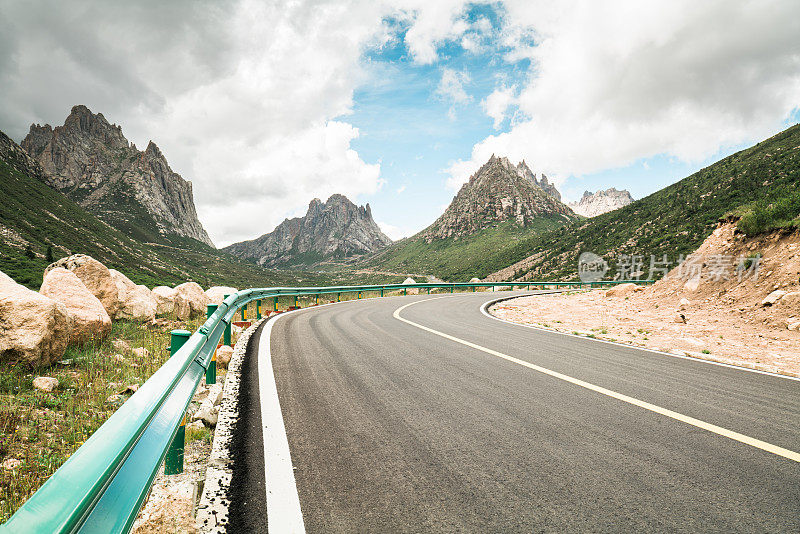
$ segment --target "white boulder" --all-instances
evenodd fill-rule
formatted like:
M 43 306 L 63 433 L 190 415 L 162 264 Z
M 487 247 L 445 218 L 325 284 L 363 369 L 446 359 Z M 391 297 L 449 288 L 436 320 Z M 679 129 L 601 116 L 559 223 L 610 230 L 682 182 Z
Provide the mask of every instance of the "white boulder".
M 606 297 L 624 297 L 629 295 L 633 293 L 637 288 L 637 284 L 631 283 L 623 283 L 615 286 L 607 290 L 605 294 Z
M 47 267 L 44 274 L 47 275 L 50 270 L 61 267 L 73 272 L 83 283 L 89 291 L 93 293 L 100 301 L 111 319 L 115 317 L 119 305 L 117 288 L 109 269 L 103 264 L 90 256 L 82 254 L 77 254 L 62 258 Z
M 781 290 L 775 290 L 768 295 L 761 303 L 762 307 L 772 306 L 782 299 L 788 292 Z
M 199 284 L 195 282 L 186 282 L 175 287 L 175 289 L 178 293 L 186 298 L 190 308 L 190 316 L 192 317 L 205 316 L 207 309 L 207 305 L 211 303 L 209 298 Z
M 145 285 L 137 285 L 123 274 L 113 269 L 109 270 L 117 287 L 120 306 L 115 318 L 140 322 L 149 322 L 155 319 L 157 307 L 157 302 L 152 293 Z
M 209 299 L 209 304 L 222 304 L 225 295 L 236 293 L 238 291 L 236 288 L 225 286 L 214 286 L 205 291 L 205 292 Z
M 4 273 L 0 272 L 0 348 L 0 362 L 23 362 L 33 367 L 48 365 L 62 359 L 72 334 L 73 319 L 64 305 L 17 283 Z
M 88 289 L 77 275 L 61 266 L 47 270 L 39 293 L 63 304 L 73 318 L 73 332 L 71 341 L 81 343 L 93 340 L 102 340 L 111 332 L 111 320 L 105 308 L 99 299 Z
M 59 383 L 58 379 L 53 377 L 39 376 L 34 379 L 32 384 L 35 389 L 45 392 L 52 392 L 58 387 Z
M 178 293 L 175 289 L 167 286 L 157 286 L 152 289 L 152 293 L 153 297 L 156 301 L 157 306 L 156 310 L 156 314 L 160 316 L 172 314 L 174 311 L 176 297 Z

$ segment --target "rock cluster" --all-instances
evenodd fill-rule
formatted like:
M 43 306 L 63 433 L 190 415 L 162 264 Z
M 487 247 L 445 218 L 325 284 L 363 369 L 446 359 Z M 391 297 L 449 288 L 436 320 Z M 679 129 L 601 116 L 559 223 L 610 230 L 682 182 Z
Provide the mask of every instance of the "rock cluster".
M 563 218 L 566 222 L 575 218 L 572 210 L 560 201 L 560 195 L 544 175 L 539 181 L 524 161 L 515 166 L 505 157 L 497 157 L 493 155 L 462 187 L 444 213 L 430 226 L 417 235 L 428 242 L 438 239 L 466 236 L 506 221 L 512 221 L 521 226 L 527 226 L 543 216 Z
M 104 339 L 111 332 L 112 320 L 126 320 L 145 323 L 156 323 L 156 316 L 173 314 L 182 320 L 205 316 L 207 306 L 212 300 L 197 282 L 187 282 L 172 288 L 160 286 L 151 291 L 145 285 L 138 285 L 123 274 L 102 264 L 89 256 L 78 254 L 58 260 L 46 268 L 42 287 L 38 293 L 24 287 L 0 271 L 0 362 L 19 362 L 34 367 L 46 366 L 62 359 L 68 345 Z M 132 349 L 125 341 L 113 340 L 113 350 L 123 353 L 132 353 L 141 359 L 149 356 L 144 348 Z M 233 293 L 236 288 L 218 287 L 215 290 Z M 125 359 L 120 353 L 113 358 Z
M 81 105 L 73 107 L 63 126 L 31 125 L 29 134 L 21 143 L 22 148 L 45 170 L 45 181 L 109 224 L 127 233 L 145 228 L 151 229 L 155 235 L 175 234 L 195 239 L 211 246 L 212 242 L 198 219 L 193 198 L 192 185 L 172 170 L 158 147 L 151 141 L 144 152 L 140 151 L 124 137 L 120 126 L 110 124 L 101 113 L 94 114 L 87 108 Z
M 608 189 L 598 191 L 594 194 L 586 190 L 579 202 L 569 203 L 568 206 L 576 213 L 585 217 L 592 217 L 621 208 L 633 202 L 631 194 L 626 190 L 618 190 L 612 187 Z
M 312 199 L 305 217 L 287 219 L 271 232 L 253 240 L 233 244 L 222 250 L 239 257 L 255 261 L 263 266 L 283 266 L 315 263 L 325 259 L 347 257 L 377 251 L 392 242 L 380 229 L 373 219 L 369 204 L 359 207 L 342 195 L 334 194 L 324 203 L 317 199 Z

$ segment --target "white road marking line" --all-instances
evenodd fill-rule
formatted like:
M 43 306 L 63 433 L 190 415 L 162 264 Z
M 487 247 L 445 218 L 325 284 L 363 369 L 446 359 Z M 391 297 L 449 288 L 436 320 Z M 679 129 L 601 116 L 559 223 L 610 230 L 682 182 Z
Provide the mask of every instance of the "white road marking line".
M 275 318 L 267 321 L 262 331 L 259 345 L 258 368 L 261 417 L 264 448 L 265 479 L 268 531 L 273 532 L 299 534 L 306 533 L 300 505 L 286 431 L 281 410 L 273 368 L 270 347 L 270 338 L 273 325 L 290 312 L 281 314 Z
M 603 343 L 647 352 L 663 356 L 688 360 L 694 362 L 724 367 L 747 372 L 766 375 L 789 380 L 800 381 L 800 377 L 791 376 L 732 364 L 666 352 L 619 342 L 587 337 L 566 332 L 562 332 L 540 327 L 536 325 L 520 323 L 515 322 L 492 315 L 487 309 L 494 304 L 516 298 L 531 296 L 535 296 L 540 293 L 529 294 L 502 298 L 489 301 L 483 304 L 480 309 L 483 315 L 497 321 L 512 325 L 560 335 L 583 339 L 589 342 Z
M 452 341 L 542 373 L 587 389 L 645 409 L 650 411 L 731 439 L 800 463 L 800 453 L 789 450 L 701 420 L 613 391 L 567 375 L 545 368 L 470 342 L 433 329 L 401 317 L 400 312 L 412 305 L 434 299 L 427 299 L 410 303 L 400 307 L 393 313 L 393 317 L 405 323 Z

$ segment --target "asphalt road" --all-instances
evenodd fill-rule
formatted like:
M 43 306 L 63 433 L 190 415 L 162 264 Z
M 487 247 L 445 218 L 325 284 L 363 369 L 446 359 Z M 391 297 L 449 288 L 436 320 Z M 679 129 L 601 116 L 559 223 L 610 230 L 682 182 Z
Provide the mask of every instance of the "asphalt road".
M 308 532 L 457 532 L 636 531 L 800 532 L 800 462 L 620 399 L 632 399 L 791 451 L 800 451 L 800 382 L 792 380 L 502 323 L 480 313 L 481 304 L 502 294 L 477 293 L 442 297 L 415 296 L 365 300 L 303 310 L 278 318 L 271 330 L 270 351 L 304 525 Z M 427 329 L 396 319 L 396 309 L 415 301 L 398 315 Z M 595 386 L 596 390 L 562 379 L 561 375 Z M 256 446 L 242 456 L 263 454 Z

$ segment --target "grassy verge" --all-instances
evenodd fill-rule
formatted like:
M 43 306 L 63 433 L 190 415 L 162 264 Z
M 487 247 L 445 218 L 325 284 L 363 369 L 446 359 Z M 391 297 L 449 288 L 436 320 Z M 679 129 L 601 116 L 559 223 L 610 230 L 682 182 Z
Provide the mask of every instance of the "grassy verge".
M 24 366 L 6 366 L 0 369 L 0 464 L 0 523 L 6 521 L 64 462 L 132 393 L 130 386 L 137 386 L 143 383 L 167 360 L 170 331 L 175 328 L 185 328 L 193 332 L 202 324 L 203 318 L 186 322 L 168 321 L 162 326 L 143 325 L 120 321 L 114 322 L 111 335 L 101 343 L 69 348 L 62 362 L 33 372 Z M 47 393 L 33 388 L 32 381 L 37 376 L 49 376 L 58 379 L 59 385 L 53 392 Z M 122 346 L 120 340 L 132 349 L 143 347 L 150 353 L 138 355 Z M 117 342 L 116 349 L 111 341 Z

